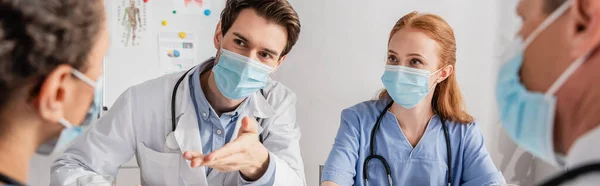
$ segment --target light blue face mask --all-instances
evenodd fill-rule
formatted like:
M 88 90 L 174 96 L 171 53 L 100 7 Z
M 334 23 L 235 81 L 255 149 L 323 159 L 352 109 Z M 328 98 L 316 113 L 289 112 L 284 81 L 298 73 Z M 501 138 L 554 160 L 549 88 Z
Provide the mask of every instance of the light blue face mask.
M 59 123 L 64 126 L 64 128 L 61 133 L 58 139 L 51 140 L 41 145 L 37 148 L 37 153 L 43 155 L 48 155 L 54 152 L 62 151 L 66 147 L 83 132 L 83 128 L 91 124 L 98 118 L 101 107 L 101 99 L 103 88 L 102 77 L 99 77 L 97 82 L 95 82 L 77 70 L 73 69 L 72 74 L 94 88 L 94 97 L 92 101 L 91 105 L 82 124 L 78 126 L 73 126 L 70 122 L 63 118 L 59 119 Z
M 417 105 L 435 86 L 429 87 L 429 82 L 430 76 L 437 73 L 443 69 L 443 67 L 432 73 L 430 71 L 413 68 L 397 65 L 386 65 L 384 74 L 381 79 L 386 89 L 393 100 L 403 108 L 410 109 Z
M 569 0 L 548 17 L 540 26 L 531 33 L 527 40 L 523 41 L 519 38 L 514 46 L 516 51 L 511 58 L 502 65 L 498 76 L 496 88 L 496 99 L 500 115 L 502 125 L 510 138 L 521 147 L 546 162 L 555 166 L 560 166 L 564 163 L 563 160 L 564 156 L 556 153 L 554 149 L 553 140 L 553 131 L 556 108 L 556 98 L 554 95 L 560 87 L 582 64 L 587 59 L 587 55 L 582 56 L 572 63 L 554 83 L 546 93 L 536 92 L 529 91 L 521 82 L 519 72 L 523 62 L 524 51 L 538 35 L 566 11 L 570 6 L 573 0 Z
M 273 67 L 266 65 L 247 57 L 227 50 L 222 48 L 217 63 L 212 69 L 218 89 L 224 96 L 230 99 L 237 100 L 245 98 L 265 87 L 270 74 L 274 69 Z

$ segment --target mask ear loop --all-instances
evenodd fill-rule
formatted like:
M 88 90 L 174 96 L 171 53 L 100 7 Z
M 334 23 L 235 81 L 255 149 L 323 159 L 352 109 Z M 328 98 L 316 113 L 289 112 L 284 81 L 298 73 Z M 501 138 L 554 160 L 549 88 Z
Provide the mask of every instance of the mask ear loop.
M 222 55 L 223 51 L 223 45 L 224 35 L 221 39 L 219 46 L 220 44 L 219 48 L 219 52 L 218 50 L 219 55 Z
M 545 95 L 548 96 L 553 96 L 558 90 L 575 71 L 580 68 L 583 64 L 588 58 L 590 54 L 589 51 L 588 53 L 580 57 L 568 67 L 558 79 L 552 85 L 548 90 Z
M 60 124 L 64 126 L 64 127 L 68 129 L 68 128 L 72 128 L 73 126 L 70 122 L 63 118 L 60 118 L 59 121 Z
M 217 56 L 215 56 L 215 64 L 219 62 L 218 61 L 223 52 L 223 45 L 224 35 L 221 35 L 221 38 L 219 42 L 219 48 L 217 50 Z
M 568 0 L 564 3 L 545 19 L 529 36 L 523 43 L 520 49 L 522 51 L 526 49 L 541 32 L 545 30 L 549 26 L 553 23 L 568 10 L 571 6 L 574 0 Z M 548 90 L 545 95 L 548 96 L 552 96 L 560 87 L 582 64 L 588 57 L 589 53 L 577 59 L 574 63 L 570 65 Z
M 501 53 L 500 58 L 501 61 L 505 62 L 519 53 L 525 50 L 533 41 L 543 31 L 555 21 L 570 7 L 574 0 L 568 0 L 559 7 L 553 12 L 537 27 L 531 32 L 527 38 L 524 38 L 517 35 L 512 39 L 514 39 L 512 43 L 508 45 L 508 47 Z
M 95 82 L 85 75 L 79 71 L 75 69 L 74 68 L 71 72 L 72 74 L 83 81 L 87 84 L 95 88 L 97 86 Z
M 440 72 L 445 68 L 449 66 L 450 65 L 445 65 L 445 66 L 437 70 L 430 75 L 430 76 L 434 74 L 436 74 Z M 446 79 L 440 81 L 436 81 L 436 83 L 440 83 Z M 438 77 L 439 79 L 439 76 Z
M 529 36 L 523 43 L 522 48 L 519 50 L 524 50 L 532 43 L 535 38 L 540 35 L 542 31 L 543 31 L 549 26 L 556 21 L 559 17 L 563 15 L 564 12 L 570 8 L 573 2 L 573 0 L 569 0 L 564 3 L 545 19 Z
M 546 97 L 550 97 L 554 95 L 558 90 L 568 79 L 588 58 L 591 52 L 589 52 L 584 55 L 576 59 L 559 77 L 552 85 L 548 90 L 545 95 Z M 547 27 L 566 11 L 570 7 L 574 0 L 569 0 L 562 5 L 545 20 L 532 34 L 536 34 L 532 36 L 537 36 L 543 30 Z M 525 47 L 529 45 L 533 41 L 534 37 L 529 37 L 525 43 Z
M 441 81 L 437 80 L 438 78 L 439 80 L 439 75 L 436 79 L 436 81 L 433 85 L 429 90 L 430 93 L 436 85 L 440 83 L 445 80 L 445 79 Z M 430 76 L 438 73 L 448 66 L 448 65 L 445 66 L 437 70 L 431 74 L 430 75 Z

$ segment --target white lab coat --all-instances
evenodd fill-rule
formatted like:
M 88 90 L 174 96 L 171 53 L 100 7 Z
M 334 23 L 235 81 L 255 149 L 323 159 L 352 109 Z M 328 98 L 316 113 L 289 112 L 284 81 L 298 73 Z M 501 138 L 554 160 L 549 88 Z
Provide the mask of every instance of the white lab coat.
M 182 158 L 182 151 L 195 151 L 202 152 L 201 141 L 196 113 L 190 96 L 189 75 L 183 80 L 178 89 L 176 101 L 176 111 L 177 125 L 175 133 L 176 142 L 181 149 L 173 150 L 166 147 L 165 138 L 172 131 L 171 118 L 171 101 L 172 91 L 176 82 L 184 73 L 168 75 L 131 87 L 120 96 L 108 113 L 72 144 L 52 165 L 51 176 L 51 185 L 73 185 L 79 176 L 91 174 L 100 174 L 116 176 L 120 166 L 136 155 L 137 162 L 140 167 L 142 185 L 146 186 L 163 185 L 222 185 L 238 185 L 239 171 L 224 173 L 214 170 L 206 177 L 204 168 L 189 168 L 189 162 Z M 264 131 L 264 146 L 270 151 L 270 155 L 275 161 L 274 185 L 306 185 L 299 144 L 300 130 L 295 121 L 295 108 L 296 98 L 294 93 L 279 83 L 270 79 L 264 91 L 266 98 L 258 92 L 254 94 L 248 105 L 254 108 L 250 115 L 263 119 L 259 127 L 259 133 Z M 231 138 L 236 138 L 239 125 L 239 121 Z
M 600 140 L 600 127 L 596 127 L 596 128 L 582 136 L 573 144 L 567 155 L 566 160 L 566 167 L 567 169 L 579 167 L 587 164 L 596 163 L 600 163 L 600 149 L 598 143 Z M 576 179 L 571 182 L 565 183 L 565 185 L 574 186 L 595 186 L 600 185 L 600 173 L 593 173 L 584 175 Z

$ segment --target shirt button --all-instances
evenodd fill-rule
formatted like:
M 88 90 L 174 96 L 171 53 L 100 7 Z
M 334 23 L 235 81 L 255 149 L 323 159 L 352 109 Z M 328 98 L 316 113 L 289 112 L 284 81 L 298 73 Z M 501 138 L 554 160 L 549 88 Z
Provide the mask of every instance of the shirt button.
M 207 113 L 205 112 L 203 112 L 202 115 L 205 119 L 207 117 Z
M 218 135 L 221 135 L 222 133 L 222 129 L 221 131 L 220 129 L 216 131 Z

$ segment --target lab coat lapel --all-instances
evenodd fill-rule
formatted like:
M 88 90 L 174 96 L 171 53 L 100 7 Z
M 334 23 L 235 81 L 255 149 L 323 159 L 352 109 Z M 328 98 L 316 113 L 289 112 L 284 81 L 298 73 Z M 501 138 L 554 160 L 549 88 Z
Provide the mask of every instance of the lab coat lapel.
M 189 73 L 186 78 L 181 83 L 178 92 L 176 100 L 177 104 L 176 109 L 178 111 L 176 115 L 177 121 L 176 129 L 174 132 L 175 138 L 180 149 L 182 153 L 185 151 L 197 151 L 202 152 L 201 141 L 195 109 L 191 103 L 192 101 L 190 94 L 189 82 L 190 80 Z
M 235 140 L 238 136 L 239 131 L 241 126 L 242 119 L 246 116 L 250 116 L 250 119 L 254 119 L 263 118 L 261 119 L 269 118 L 275 115 L 275 111 L 274 110 L 265 99 L 261 93 L 257 92 L 251 96 L 249 102 L 247 106 L 248 109 L 244 109 L 244 111 L 238 119 L 237 118 L 235 129 L 232 136 L 231 141 Z M 258 131 L 260 135 L 264 130 L 260 123 L 258 123 Z
M 182 153 L 186 151 L 193 151 L 202 152 L 201 141 L 198 125 L 197 117 L 193 110 L 195 108 L 191 107 L 192 110 L 186 109 L 187 111 L 180 116 L 174 134 L 179 147 Z
M 189 84 L 190 79 L 188 74 L 186 78 L 182 82 L 178 91 L 179 93 L 176 100 L 178 104 L 176 110 L 180 111 L 176 115 L 178 119 L 176 129 L 174 135 L 181 153 L 188 151 L 202 152 L 201 141 L 195 109 L 191 103 L 191 100 Z M 203 168 L 190 168 L 190 160 L 183 161 L 183 157 L 180 163 L 180 174 L 181 178 L 187 185 L 191 184 L 196 185 L 207 185 L 205 169 Z

